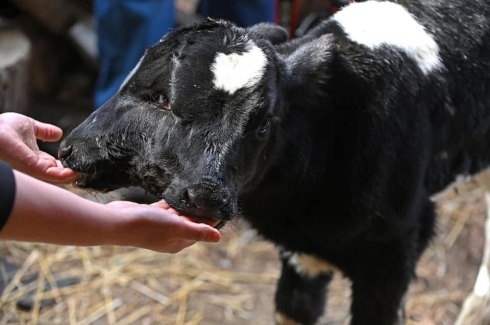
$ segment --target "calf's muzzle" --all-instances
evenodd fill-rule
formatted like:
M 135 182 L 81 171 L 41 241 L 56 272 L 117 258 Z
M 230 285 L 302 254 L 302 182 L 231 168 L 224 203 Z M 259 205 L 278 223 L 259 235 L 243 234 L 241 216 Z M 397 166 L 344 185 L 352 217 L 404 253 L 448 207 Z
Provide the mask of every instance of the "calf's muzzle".
M 229 194 L 226 190 L 218 189 L 214 186 L 210 186 L 209 184 L 201 184 L 187 189 L 184 195 L 187 195 L 188 199 L 199 209 L 213 213 L 218 212 L 220 208 L 221 208 L 227 204 L 229 200 Z
M 217 184 L 206 181 L 204 181 L 191 185 L 179 187 L 180 189 L 173 187 L 167 191 L 165 197 L 171 200 L 169 202 L 172 206 L 172 202 L 180 201 L 176 208 L 185 214 L 197 217 L 226 221 L 234 218 L 236 214 L 236 209 L 235 205 L 232 201 L 230 192 L 228 189 Z

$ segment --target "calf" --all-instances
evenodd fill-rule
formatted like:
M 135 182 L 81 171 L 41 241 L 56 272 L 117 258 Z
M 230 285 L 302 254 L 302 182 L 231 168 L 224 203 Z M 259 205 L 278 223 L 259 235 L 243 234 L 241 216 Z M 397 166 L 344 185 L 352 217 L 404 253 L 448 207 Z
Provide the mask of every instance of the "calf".
M 65 165 L 81 173 L 77 186 L 102 190 L 110 190 L 131 185 L 140 186 L 162 198 L 184 214 L 226 222 L 241 214 L 262 235 L 278 245 L 283 265 L 275 299 L 278 324 L 314 324 L 323 313 L 328 284 L 337 269 L 352 280 L 351 324 L 388 325 L 404 323 L 404 300 L 418 260 L 434 232 L 435 212 L 430 197 L 453 181 L 457 175 L 476 172 L 490 163 L 490 0 L 409 0 L 392 2 L 369 1 L 350 5 L 300 39 L 287 42 L 287 33 L 278 27 L 263 24 L 245 30 L 225 21 L 209 20 L 174 30 L 149 49 L 114 96 L 68 136 L 61 145 L 59 156 Z

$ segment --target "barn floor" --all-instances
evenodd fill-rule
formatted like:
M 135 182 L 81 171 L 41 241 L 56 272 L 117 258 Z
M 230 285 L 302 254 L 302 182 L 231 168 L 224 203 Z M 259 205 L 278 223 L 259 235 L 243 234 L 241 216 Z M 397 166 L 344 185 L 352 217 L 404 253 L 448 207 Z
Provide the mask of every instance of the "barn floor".
M 280 267 L 276 251 L 273 245 L 256 236 L 244 222 L 239 221 L 223 228 L 223 241 L 218 244 L 198 244 L 176 255 L 161 254 L 139 249 L 116 247 L 79 248 L 17 243 L 0 243 L 0 255 L 20 268 L 9 279 L 1 263 L 0 270 L 6 285 L 0 298 L 0 324 L 167 324 L 186 325 L 207 324 L 254 325 L 273 324 L 273 298 Z M 475 181 L 471 180 L 448 190 L 439 197 L 440 216 L 438 220 L 438 236 L 424 255 L 417 271 L 418 279 L 412 284 L 407 308 L 410 324 L 433 325 L 453 325 L 462 302 L 473 286 L 480 262 L 484 240 L 483 232 L 486 210 L 483 191 Z M 348 323 L 349 295 L 349 281 L 337 275 L 332 284 L 326 315 L 319 324 L 339 325 Z M 20 299 L 24 308 L 33 307 L 28 311 L 22 310 L 16 305 Z M 104 197 L 98 196 L 92 199 L 104 201 Z

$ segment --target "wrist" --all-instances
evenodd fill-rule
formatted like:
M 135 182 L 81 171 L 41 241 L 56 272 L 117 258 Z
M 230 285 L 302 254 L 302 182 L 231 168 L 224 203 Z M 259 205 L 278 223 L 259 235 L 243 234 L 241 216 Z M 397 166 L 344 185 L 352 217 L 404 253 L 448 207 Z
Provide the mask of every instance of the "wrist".
M 126 246 L 130 240 L 129 236 L 130 234 L 131 225 L 134 221 L 132 216 L 123 209 L 115 209 L 108 205 L 101 205 L 102 209 L 100 216 L 101 216 L 101 245 L 107 245 Z

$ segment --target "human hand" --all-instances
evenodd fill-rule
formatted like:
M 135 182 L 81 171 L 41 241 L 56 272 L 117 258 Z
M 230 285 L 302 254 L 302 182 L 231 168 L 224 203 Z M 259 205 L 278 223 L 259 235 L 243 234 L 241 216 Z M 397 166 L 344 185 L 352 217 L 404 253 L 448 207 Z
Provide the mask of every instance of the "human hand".
M 151 205 L 144 205 L 123 201 L 114 201 L 105 206 L 117 211 L 119 215 L 127 216 L 126 218 L 116 217 L 122 221 L 122 227 L 115 227 L 114 232 L 114 238 L 110 238 L 109 244 L 138 247 L 166 253 L 176 253 L 194 244 L 199 241 L 214 242 L 218 242 L 221 236 L 218 230 L 214 228 L 219 222 L 219 221 L 195 219 L 184 216 L 172 208 L 164 201 L 160 201 Z
M 36 178 L 52 183 L 71 183 L 75 181 L 77 176 L 75 172 L 68 168 L 64 168 L 59 161 L 47 153 L 39 150 L 36 139 L 53 142 L 58 141 L 62 136 L 62 130 L 55 126 L 39 122 L 33 119 L 23 115 L 15 113 L 4 113 L 0 115 L 0 159 L 5 161 L 10 164 L 13 168 Z

